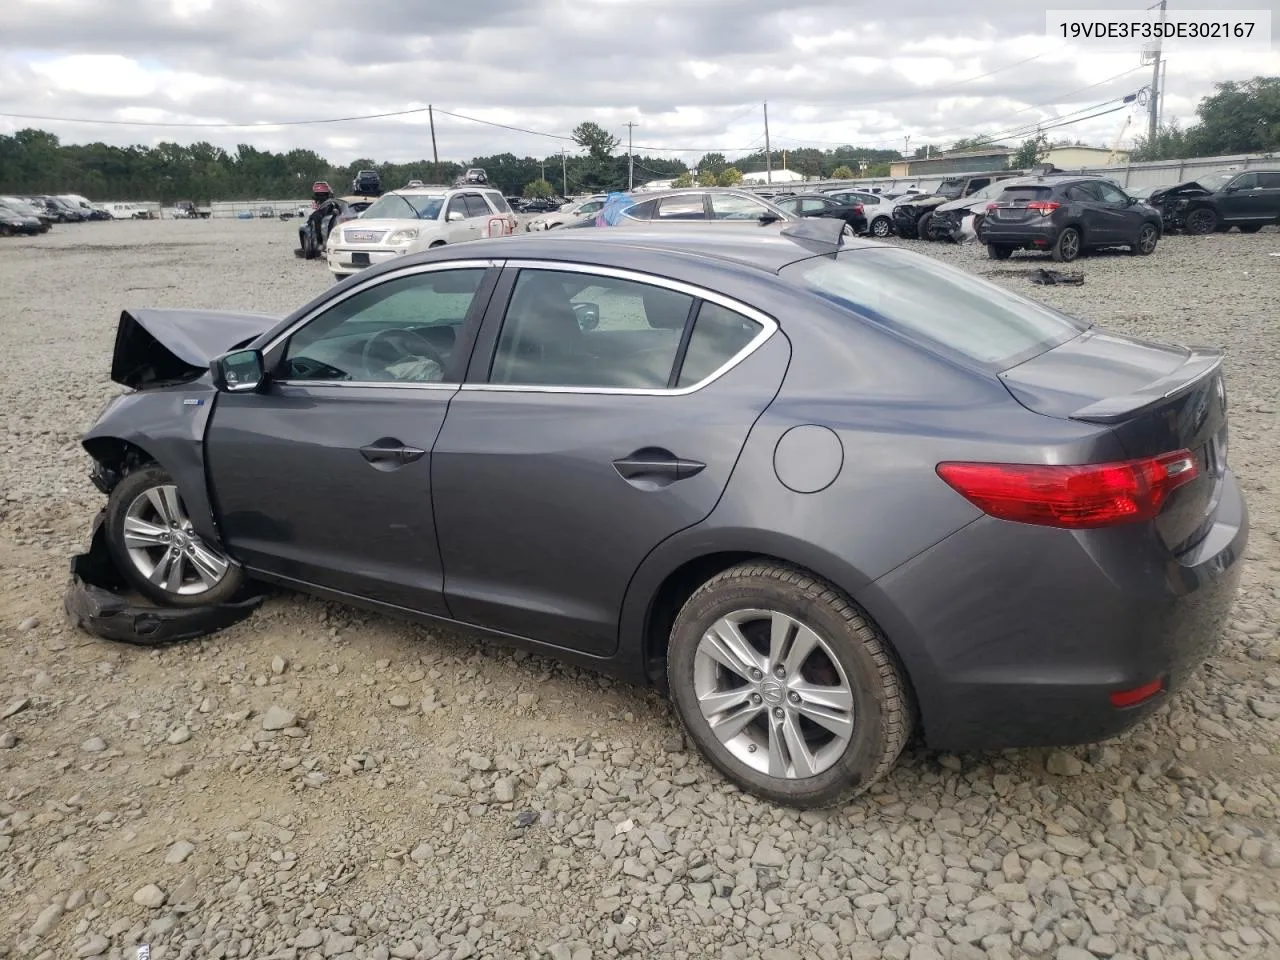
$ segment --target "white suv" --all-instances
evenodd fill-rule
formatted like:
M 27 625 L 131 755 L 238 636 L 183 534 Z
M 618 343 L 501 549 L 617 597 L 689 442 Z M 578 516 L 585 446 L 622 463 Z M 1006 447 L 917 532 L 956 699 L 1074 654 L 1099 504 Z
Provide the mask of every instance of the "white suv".
M 518 221 L 499 190 L 481 187 L 455 188 L 439 186 L 417 186 L 386 192 L 358 217 L 345 222 L 331 232 L 326 245 L 326 257 L 330 271 L 340 280 L 374 264 L 441 245 L 514 233 Z

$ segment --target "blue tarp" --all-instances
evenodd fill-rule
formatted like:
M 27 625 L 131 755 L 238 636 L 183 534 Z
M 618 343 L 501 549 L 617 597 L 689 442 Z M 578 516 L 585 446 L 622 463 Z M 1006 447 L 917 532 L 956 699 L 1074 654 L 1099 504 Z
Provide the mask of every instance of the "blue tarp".
M 625 192 L 613 192 L 607 195 L 604 205 L 598 213 L 596 219 L 596 226 L 612 226 L 617 224 L 623 211 L 635 203 L 635 198 Z

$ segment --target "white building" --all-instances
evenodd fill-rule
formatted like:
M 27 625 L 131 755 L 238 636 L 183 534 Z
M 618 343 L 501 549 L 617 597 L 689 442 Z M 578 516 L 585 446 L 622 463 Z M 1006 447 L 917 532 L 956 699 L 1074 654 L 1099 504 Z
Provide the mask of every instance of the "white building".
M 765 184 L 770 182 L 774 184 L 793 183 L 805 181 L 806 177 L 798 172 L 786 169 L 774 169 L 771 176 L 764 171 L 753 172 L 744 174 L 741 183 L 760 184 Z

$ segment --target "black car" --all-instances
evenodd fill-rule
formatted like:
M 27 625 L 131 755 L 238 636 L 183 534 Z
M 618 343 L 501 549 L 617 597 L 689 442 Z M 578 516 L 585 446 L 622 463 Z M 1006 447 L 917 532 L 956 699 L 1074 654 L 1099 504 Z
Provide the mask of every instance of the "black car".
M 45 232 L 50 228 L 33 214 L 27 214 L 0 202 L 0 236 L 27 235 L 33 235 Z
M 1196 180 L 1153 190 L 1147 201 L 1161 211 L 1166 229 L 1183 231 L 1189 234 L 1205 234 L 1230 230 L 1234 225 L 1243 233 L 1257 233 L 1264 225 L 1280 223 L 1280 169 L 1265 169 L 1242 172 L 1232 171 L 1207 175 Z
M 36 218 L 42 226 L 41 232 L 47 232 L 58 219 L 41 206 L 34 205 L 30 201 L 9 196 L 0 196 L 0 205 L 9 209 L 24 218 Z
M 779 197 L 772 201 L 776 206 L 802 217 L 821 217 L 843 219 L 857 234 L 866 230 L 867 222 L 863 204 L 859 202 L 845 202 L 828 195 L 807 193 L 786 197 Z
M 550 198 L 533 198 L 524 201 L 519 209 L 521 213 L 543 213 L 558 209 L 560 203 Z
M 56 197 L 43 195 L 28 198 L 27 202 L 38 210 L 43 211 L 56 223 L 83 222 L 87 219 L 85 214 Z
M 1110 180 L 1098 177 L 1052 177 L 1011 185 L 993 202 L 988 204 L 979 235 L 992 259 L 1005 260 L 1017 249 L 1048 251 L 1059 262 L 1072 262 L 1085 251 L 1108 247 L 1125 246 L 1135 255 L 1148 255 L 1153 252 L 1163 231 L 1162 216 L 1157 209 L 1130 196 Z
M 370 206 L 373 201 L 354 197 L 345 198 L 331 197 L 319 203 L 299 227 L 300 256 L 305 259 L 315 259 L 323 256 L 325 247 L 330 233 L 335 225 L 355 218 Z
M 1208 654 L 1231 612 L 1248 546 L 1248 508 L 1227 460 L 1228 409 L 1220 350 L 1161 345 L 1099 330 L 925 255 L 845 236 L 847 224 L 817 217 L 762 231 L 730 223 L 575 234 L 567 229 L 455 244 L 387 260 L 352 276 L 284 316 L 164 308 L 123 310 L 114 341 L 111 376 L 129 391 L 114 398 L 82 440 L 106 503 L 96 549 L 138 593 L 165 607 L 194 608 L 228 601 L 255 579 L 430 623 L 458 626 L 668 690 L 692 742 L 738 786 L 800 808 L 835 803 L 884 776 L 918 729 L 929 748 L 948 751 L 1086 742 L 1111 737 L 1162 707 Z
M 351 187 L 352 193 L 359 196 L 371 196 L 376 197 L 382 194 L 380 176 L 376 170 L 360 170 L 353 179 Z

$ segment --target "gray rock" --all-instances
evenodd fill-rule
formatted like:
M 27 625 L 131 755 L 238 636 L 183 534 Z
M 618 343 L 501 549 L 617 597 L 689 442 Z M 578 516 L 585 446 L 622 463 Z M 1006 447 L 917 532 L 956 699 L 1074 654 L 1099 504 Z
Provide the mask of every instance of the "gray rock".
M 284 674 L 288 666 L 288 661 L 281 656 L 277 655 L 273 657 L 271 664 L 271 671 L 274 676 L 279 676 Z
M 28 697 L 24 697 L 13 701 L 0 713 L 0 719 L 8 719 L 29 708 L 32 700 Z
M 1253 713 L 1260 718 L 1268 720 L 1274 720 L 1280 718 L 1280 703 L 1272 701 L 1264 700 L 1255 697 L 1248 700 L 1248 704 Z
M 19 632 L 27 632 L 33 630 L 39 626 L 40 622 L 39 618 L 34 617 L 28 617 L 20 621 L 17 628 Z
M 76 955 L 80 958 L 88 958 L 106 954 L 110 947 L 111 941 L 106 937 L 99 934 L 93 934 L 77 948 Z
M 0 749 L 11 749 L 16 747 L 18 740 L 16 734 L 12 731 L 5 731 L 0 734 Z
M 1045 766 L 1048 773 L 1058 776 L 1070 777 L 1079 776 L 1083 771 L 1083 765 L 1080 759 L 1062 750 L 1054 750 L 1047 756 Z
M 515 795 L 515 782 L 513 778 L 509 777 L 502 777 L 497 780 L 494 785 L 494 797 L 497 802 L 502 803 L 508 803 L 513 802 Z
M 273 705 L 264 713 L 262 721 L 262 729 L 266 731 L 280 731 L 295 725 L 297 718 L 295 713 L 277 705 Z
M 867 926 L 868 933 L 875 941 L 883 941 L 888 939 L 896 929 L 897 918 L 894 912 L 887 906 L 879 906 L 874 912 Z
M 317 929 L 313 927 L 304 930 L 295 938 L 294 945 L 301 949 L 311 949 L 320 947 L 324 940 L 322 933 Z
M 185 743 L 190 740 L 192 735 L 190 729 L 185 725 L 181 725 L 173 730 L 167 738 L 167 742 L 172 745 L 177 745 Z
M 1087 841 L 1077 837 L 1069 836 L 1055 836 L 1051 835 L 1046 838 L 1051 847 L 1065 856 L 1076 858 L 1083 858 L 1092 850 L 1092 846 Z
M 191 843 L 184 840 L 180 840 L 171 845 L 165 856 L 165 863 L 170 864 L 180 864 L 185 862 L 195 851 L 195 846 Z
M 98 736 L 92 736 L 83 742 L 80 748 L 83 752 L 90 753 L 99 753 L 104 752 L 107 748 L 107 744 L 104 739 Z
M 132 897 L 133 902 L 149 909 L 158 909 L 166 903 L 167 896 L 156 884 L 148 884 L 135 891 Z
M 63 908 L 60 904 L 54 903 L 41 910 L 31 928 L 31 934 L 38 938 L 43 938 L 52 932 L 63 913 Z

